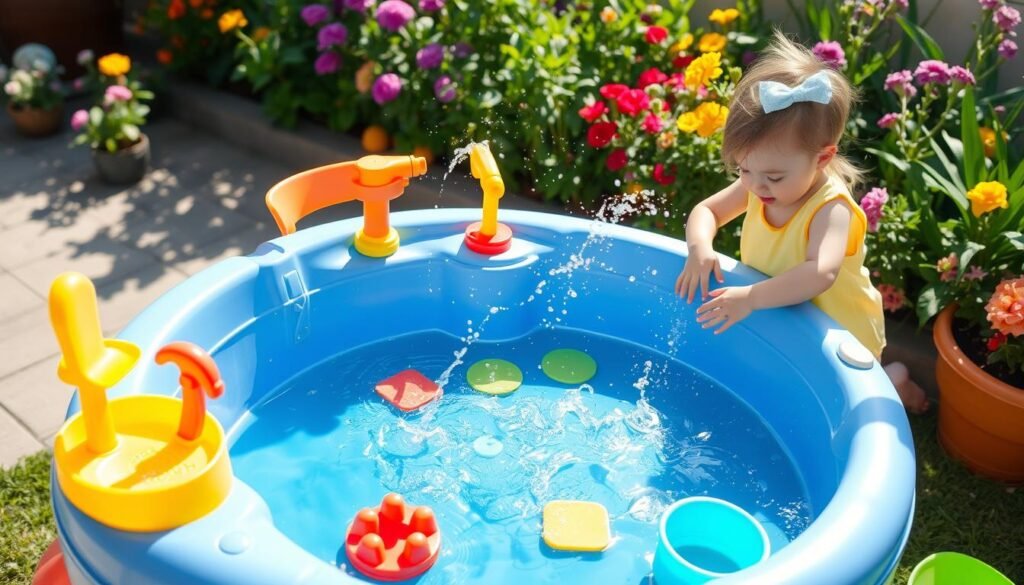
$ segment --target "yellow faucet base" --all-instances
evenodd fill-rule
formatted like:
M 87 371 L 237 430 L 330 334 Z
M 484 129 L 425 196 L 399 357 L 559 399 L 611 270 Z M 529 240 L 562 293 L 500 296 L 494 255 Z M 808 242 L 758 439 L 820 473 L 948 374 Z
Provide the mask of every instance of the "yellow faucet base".
M 98 522 L 121 530 L 141 532 L 166 530 L 189 523 L 211 512 L 228 496 L 232 483 L 232 469 L 225 446 L 223 429 L 213 416 L 207 416 L 197 440 L 187 441 L 176 435 L 183 404 L 180 399 L 166 396 L 144 395 L 122 397 L 110 401 L 109 406 L 117 431 L 117 447 L 99 456 L 87 448 L 84 418 L 79 414 L 67 421 L 57 435 L 54 450 L 58 483 L 66 496 L 78 509 Z
M 358 230 L 355 236 L 354 243 L 356 250 L 363 255 L 371 257 L 387 257 L 394 254 L 399 248 L 400 240 L 398 232 L 392 226 L 385 237 L 375 237 L 367 236 L 362 229 Z

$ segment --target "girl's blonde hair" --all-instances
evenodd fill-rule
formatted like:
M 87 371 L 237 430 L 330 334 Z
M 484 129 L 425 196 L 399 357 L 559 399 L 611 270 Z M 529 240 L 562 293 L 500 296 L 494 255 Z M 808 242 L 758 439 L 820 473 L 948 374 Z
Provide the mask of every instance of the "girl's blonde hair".
M 821 61 L 808 49 L 795 43 L 776 30 L 772 41 L 737 84 L 724 131 L 722 157 L 727 166 L 734 169 L 748 150 L 764 140 L 778 139 L 779 134 L 788 134 L 797 140 L 809 152 L 816 153 L 827 145 L 838 145 L 844 131 L 850 111 L 857 98 L 857 92 L 842 74 Z M 798 102 L 782 110 L 766 114 L 759 99 L 759 85 L 761 81 L 771 80 L 794 88 L 812 75 L 825 70 L 831 83 L 832 97 L 828 105 L 811 102 Z M 851 190 L 861 181 L 862 171 L 838 152 L 825 170 L 841 178 Z

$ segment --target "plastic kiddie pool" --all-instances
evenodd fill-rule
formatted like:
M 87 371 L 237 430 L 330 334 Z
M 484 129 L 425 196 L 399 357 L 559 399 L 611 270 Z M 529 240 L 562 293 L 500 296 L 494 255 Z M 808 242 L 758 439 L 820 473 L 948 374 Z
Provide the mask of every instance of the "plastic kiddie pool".
M 53 481 L 53 503 L 62 548 L 72 583 L 179 584 L 183 583 L 332 584 L 364 582 L 344 561 L 345 526 L 359 508 L 375 505 L 386 491 L 401 491 L 408 501 L 432 505 L 444 536 L 440 559 L 417 583 L 645 583 L 656 543 L 658 512 L 685 495 L 712 495 L 734 501 L 763 522 L 773 543 L 771 557 L 721 583 L 884 584 L 895 568 L 909 531 L 914 503 L 914 453 L 907 421 L 895 392 L 877 362 L 858 368 L 840 359 L 840 346 L 857 348 L 852 336 L 811 305 L 757 312 L 721 336 L 702 329 L 694 322 L 694 310 L 671 292 L 686 251 L 682 242 L 626 227 L 531 212 L 503 212 L 502 219 L 515 233 L 511 250 L 496 256 L 480 256 L 463 247 L 463 232 L 480 210 L 429 210 L 394 214 L 402 245 L 390 258 L 365 258 L 351 247 L 357 219 L 322 225 L 265 243 L 248 256 L 227 259 L 180 284 L 143 311 L 119 336 L 144 348 L 138 366 L 108 394 L 174 393 L 177 371 L 153 364 L 155 349 L 181 339 L 208 349 L 219 366 L 227 391 L 208 406 L 227 431 L 236 480 L 227 499 L 208 516 L 164 532 L 119 532 L 78 512 Z M 602 553 L 567 553 L 547 549 L 541 540 L 540 506 L 554 498 L 606 501 L 611 517 L 612 544 Z M 433 379 L 449 379 L 433 411 L 402 414 L 373 393 L 373 382 L 407 367 L 416 367 Z M 512 361 L 523 371 L 523 388 L 507 396 L 477 394 L 465 385 L 466 368 L 485 357 Z M 549 380 L 540 367 L 543 354 L 565 348 L 586 351 L 597 361 L 597 377 L 581 389 Z M 763 277 L 725 258 L 728 285 L 749 284 Z M 491 436 L 487 454 L 466 448 L 483 435 Z M 610 464 L 589 463 L 621 448 Z M 600 445 L 599 453 L 578 451 Z

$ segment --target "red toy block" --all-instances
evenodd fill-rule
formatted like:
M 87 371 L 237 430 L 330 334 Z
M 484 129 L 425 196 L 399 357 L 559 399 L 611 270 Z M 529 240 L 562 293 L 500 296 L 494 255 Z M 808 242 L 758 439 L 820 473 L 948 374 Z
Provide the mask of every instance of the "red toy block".
M 409 369 L 398 373 L 378 383 L 375 389 L 378 394 L 386 400 L 403 411 L 409 412 L 419 408 L 436 398 L 440 389 L 434 382 L 415 370 Z
M 417 507 L 407 506 L 400 494 L 390 493 L 384 497 L 379 507 L 361 509 L 348 528 L 346 536 L 346 553 L 349 561 L 355 569 L 372 578 L 384 581 L 400 581 L 412 578 L 431 568 L 439 556 L 441 537 L 434 514 L 430 508 L 423 506 Z

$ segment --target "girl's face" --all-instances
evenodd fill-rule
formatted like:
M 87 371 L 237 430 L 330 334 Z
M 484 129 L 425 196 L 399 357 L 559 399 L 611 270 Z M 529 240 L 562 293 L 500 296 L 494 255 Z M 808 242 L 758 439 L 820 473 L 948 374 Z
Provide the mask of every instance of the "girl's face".
M 836 152 L 836 147 L 830 144 L 815 154 L 811 154 L 795 145 L 793 140 L 766 141 L 759 143 L 747 151 L 739 162 L 740 180 L 745 188 L 759 197 L 764 205 L 785 207 L 800 202 L 816 184 L 820 174 Z

